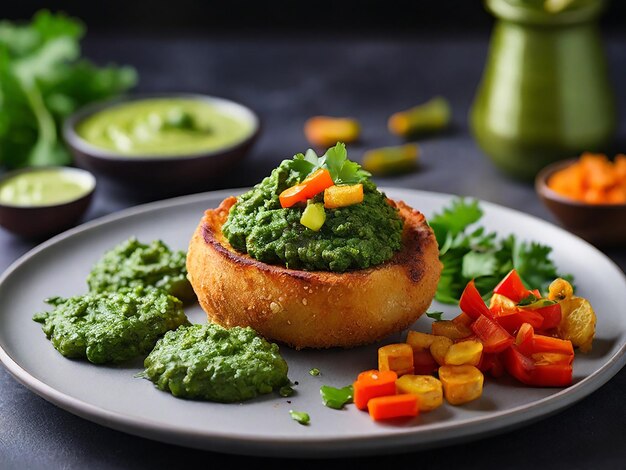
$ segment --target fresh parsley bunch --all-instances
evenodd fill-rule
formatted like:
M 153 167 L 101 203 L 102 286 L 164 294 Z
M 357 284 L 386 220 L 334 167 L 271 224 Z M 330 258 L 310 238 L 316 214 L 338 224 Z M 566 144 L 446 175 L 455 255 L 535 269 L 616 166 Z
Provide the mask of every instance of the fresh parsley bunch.
M 514 267 L 528 288 L 538 288 L 543 292 L 547 291 L 547 287 L 555 278 L 560 277 L 572 280 L 572 276 L 559 274 L 555 265 L 550 258 L 551 247 L 534 242 L 519 241 L 513 234 L 503 239 L 498 239 L 495 232 L 488 233 L 484 227 L 474 225 L 481 219 L 483 213 L 477 200 L 467 202 L 461 198 L 452 201 L 450 205 L 431 218 L 429 222 L 435 233 L 439 247 L 440 259 L 443 264 L 443 269 L 436 294 L 436 299 L 442 303 L 457 304 L 462 292 L 469 281 L 474 279 L 476 286 L 486 299 L 490 297 L 495 286 Z
M 61 14 L 53 14 L 47 11 L 39 11 L 29 24 L 16 24 L 6 21 L 0 21 L 0 166 L 13 167 L 27 166 L 60 165 L 69 163 L 71 158 L 60 136 L 60 131 L 64 118 L 83 105 L 114 96 L 132 87 L 137 81 L 135 69 L 128 67 L 97 67 L 85 59 L 81 59 L 79 42 L 86 29 L 78 20 Z

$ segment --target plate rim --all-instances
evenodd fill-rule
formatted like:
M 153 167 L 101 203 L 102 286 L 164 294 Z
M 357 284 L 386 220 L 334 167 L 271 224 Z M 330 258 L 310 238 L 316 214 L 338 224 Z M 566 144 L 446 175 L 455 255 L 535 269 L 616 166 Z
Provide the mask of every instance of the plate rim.
M 599 368 L 573 385 L 541 399 L 509 409 L 492 412 L 483 417 L 474 417 L 454 424 L 454 432 L 450 432 L 450 424 L 446 422 L 429 424 L 430 431 L 419 443 L 411 439 L 417 434 L 415 428 L 405 428 L 393 434 L 370 436 L 349 436 L 343 439 L 314 436 L 295 436 L 289 440 L 279 436 L 239 435 L 190 429 L 182 430 L 142 417 L 132 416 L 95 405 L 59 391 L 32 375 L 11 357 L 0 342 L 0 361 L 16 380 L 44 399 L 75 415 L 113 429 L 142 437 L 184 446 L 242 455 L 272 456 L 281 455 L 296 457 L 328 457 L 345 455 L 368 441 L 367 449 L 359 448 L 360 454 L 393 453 L 410 445 L 414 450 L 451 444 L 455 440 L 473 440 L 505 430 L 523 426 L 551 415 L 576 403 L 604 385 L 626 365 L 626 342 Z M 112 222 L 155 210 L 200 202 L 206 199 L 217 199 L 244 192 L 249 188 L 243 187 L 205 192 L 145 203 L 102 216 L 57 235 L 30 250 L 11 264 L 0 276 L 0 286 L 18 269 L 29 260 L 49 247 L 73 236 Z M 626 285 L 626 275 L 614 261 L 594 246 L 579 237 L 544 219 L 503 205 L 468 196 L 478 201 L 482 206 L 512 212 L 516 215 L 546 224 L 587 245 L 621 274 L 621 281 Z M 398 187 L 380 187 L 381 192 L 410 193 L 414 196 L 424 195 L 444 199 L 460 197 L 452 194 Z M 441 433 L 452 434 L 442 439 Z M 481 430 L 474 430 L 478 425 Z

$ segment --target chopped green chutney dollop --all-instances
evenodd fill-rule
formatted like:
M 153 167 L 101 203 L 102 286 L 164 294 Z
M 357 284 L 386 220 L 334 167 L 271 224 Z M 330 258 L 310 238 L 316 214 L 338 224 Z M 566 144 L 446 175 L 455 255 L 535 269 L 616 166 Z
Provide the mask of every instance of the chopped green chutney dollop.
M 270 264 L 280 264 L 293 269 L 330 271 L 341 272 L 353 269 L 362 269 L 378 265 L 388 260 L 400 249 L 403 224 L 397 210 L 388 203 L 385 197 L 369 179 L 369 174 L 361 169 L 358 164 L 348 160 L 344 144 L 338 144 L 319 159 L 311 149 L 305 155 L 297 154 L 290 160 L 284 160 L 270 175 L 252 189 L 239 197 L 222 228 L 224 234 L 233 248 L 263 262 Z M 304 180 L 307 176 L 320 167 L 328 168 L 335 184 L 363 184 L 364 198 L 362 203 L 335 209 L 325 209 L 326 219 L 320 230 L 314 231 L 304 226 L 300 222 L 305 205 L 282 208 L 279 199 L 280 193 Z M 313 202 L 323 202 L 323 192 L 313 198 Z
M 88 284 L 91 292 L 102 292 L 109 291 L 113 292 L 125 287 L 152 286 L 163 290 L 185 302 L 191 301 L 196 297 L 187 278 L 186 261 L 186 253 L 182 251 L 172 251 L 162 240 L 155 240 L 148 244 L 141 243 L 134 236 L 104 254 L 102 258 L 95 264 L 87 279 Z
M 144 361 L 145 370 L 142 375 L 152 381 L 159 389 L 170 392 L 177 397 L 223 402 L 234 402 L 246 400 L 267 393 L 288 383 L 288 365 L 280 355 L 278 346 L 263 339 L 251 328 L 234 327 L 227 329 L 215 324 L 197 324 L 178 328 L 165 334 L 158 342 L 154 349 Z
M 68 298 L 57 297 L 46 300 L 55 309 L 34 315 L 33 320 L 43 324 L 42 329 L 53 345 L 62 355 L 71 358 L 87 358 L 90 362 L 98 364 L 124 361 L 149 352 L 155 345 L 159 337 L 167 331 L 189 323 L 180 300 L 160 290 L 152 288 L 137 287 L 130 289 L 122 289 L 117 292 L 94 293 Z

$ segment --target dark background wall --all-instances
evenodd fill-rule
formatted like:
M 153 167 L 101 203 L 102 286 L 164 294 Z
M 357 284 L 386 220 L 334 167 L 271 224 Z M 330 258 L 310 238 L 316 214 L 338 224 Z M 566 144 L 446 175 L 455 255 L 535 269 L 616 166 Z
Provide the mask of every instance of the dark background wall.
M 80 18 L 95 32 L 114 32 L 165 36 L 209 34 L 231 32 L 242 34 L 297 32 L 309 34 L 337 34 L 357 32 L 361 34 L 424 34 L 487 33 L 493 21 L 480 0 L 416 0 L 409 2 L 394 0 L 219 0 L 154 0 L 150 1 L 116 0 L 103 1 L 37 0 L 5 0 L 0 11 L 0 17 L 10 19 L 27 19 L 40 8 L 47 8 L 54 11 L 61 10 Z M 626 32 L 626 0 L 612 0 L 602 20 L 603 29 L 610 33 Z

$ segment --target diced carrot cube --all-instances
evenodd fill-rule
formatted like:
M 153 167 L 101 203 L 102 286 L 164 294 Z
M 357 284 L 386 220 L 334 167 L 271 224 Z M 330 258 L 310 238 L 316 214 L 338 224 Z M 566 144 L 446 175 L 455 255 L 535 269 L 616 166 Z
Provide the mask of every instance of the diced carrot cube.
M 419 399 L 416 395 L 410 394 L 398 394 L 400 395 L 387 396 L 374 398 L 369 401 L 368 408 L 370 416 L 375 420 L 379 420 L 403 417 L 415 417 L 419 412 Z

